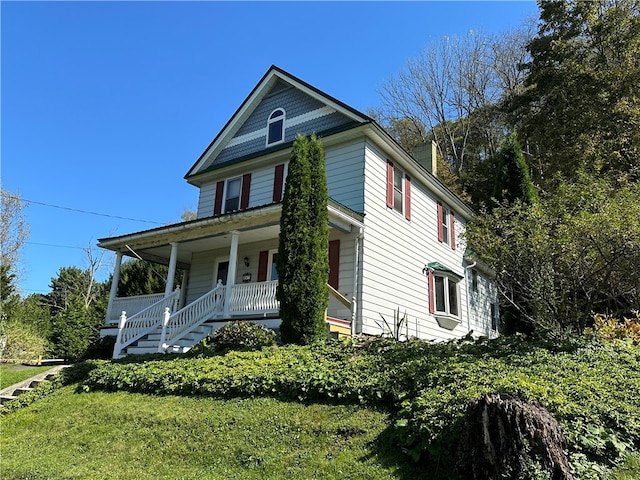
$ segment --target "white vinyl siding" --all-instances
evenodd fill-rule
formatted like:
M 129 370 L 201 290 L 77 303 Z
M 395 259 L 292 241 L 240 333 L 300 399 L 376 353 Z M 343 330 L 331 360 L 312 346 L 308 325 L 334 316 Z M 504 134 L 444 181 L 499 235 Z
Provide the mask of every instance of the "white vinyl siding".
M 498 298 L 495 284 L 485 275 L 470 267 L 468 275 L 469 287 L 470 327 L 476 335 L 481 335 L 493 338 L 497 336 L 499 332 L 491 329 L 491 304 L 497 305 Z M 473 275 L 474 270 L 477 280 L 477 290 L 473 291 L 472 284 Z
M 357 212 L 362 212 L 364 208 L 364 161 L 365 143 L 361 141 L 325 149 L 325 165 L 329 197 Z
M 444 339 L 463 336 L 468 332 L 466 303 L 467 299 L 466 289 L 460 287 L 458 307 L 462 323 L 452 331 L 439 326 L 434 316 L 429 313 L 428 277 L 423 272 L 424 265 L 437 260 L 463 278 L 464 274 L 462 254 L 465 248 L 454 250 L 441 244 L 434 233 L 436 226 L 436 199 L 419 180 L 418 176 L 412 176 L 411 207 L 412 221 L 408 222 L 394 210 L 387 208 L 385 198 L 387 158 L 372 143 L 367 143 L 365 152 L 366 158 L 365 183 L 365 236 L 363 244 L 362 315 L 363 331 L 370 334 L 380 334 L 381 315 L 390 323 L 393 319 L 394 313 L 399 309 L 401 317 L 406 313 L 409 322 L 404 326 L 405 334 L 421 338 Z M 458 232 L 462 231 L 462 225 L 456 220 Z

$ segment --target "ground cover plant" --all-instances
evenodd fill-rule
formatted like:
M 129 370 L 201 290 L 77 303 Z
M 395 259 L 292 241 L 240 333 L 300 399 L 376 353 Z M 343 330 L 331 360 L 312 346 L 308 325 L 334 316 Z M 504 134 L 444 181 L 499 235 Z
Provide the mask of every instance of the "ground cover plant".
M 382 339 L 359 344 L 333 344 L 324 346 L 272 348 L 254 352 L 231 352 L 227 355 L 189 359 L 183 358 L 150 360 L 142 363 L 97 364 L 84 384 L 86 390 L 97 389 L 169 394 L 203 395 L 216 397 L 269 396 L 307 401 L 336 401 L 388 408 L 396 417 L 395 435 L 398 446 L 418 461 L 437 468 L 443 479 L 452 475 L 460 426 L 466 403 L 483 393 L 502 392 L 516 395 L 525 400 L 538 400 L 557 418 L 567 438 L 572 466 L 579 478 L 602 478 L 607 469 L 623 461 L 627 453 L 640 448 L 640 351 L 629 342 L 537 341 L 517 336 L 490 341 L 469 339 L 440 344 L 417 341 L 402 343 Z
M 637 459 L 640 448 L 640 349 L 629 341 L 609 341 L 573 339 L 569 341 L 543 340 L 514 336 L 489 341 L 465 339 L 440 344 L 418 341 L 398 342 L 388 339 L 306 346 L 269 347 L 256 351 L 234 351 L 206 356 L 154 356 L 126 359 L 114 362 L 94 361 L 81 364 L 87 373 L 77 391 L 92 392 L 99 391 L 225 399 L 233 401 L 238 398 L 272 398 L 289 402 L 337 404 L 382 409 L 392 420 L 388 427 L 394 441 L 393 451 L 407 453 L 423 471 L 428 471 L 431 478 L 455 478 L 455 460 L 462 419 L 467 403 L 483 393 L 500 392 L 515 395 L 526 401 L 537 400 L 557 419 L 566 437 L 571 466 L 578 479 L 604 479 L 616 468 L 614 478 L 634 478 L 639 469 Z

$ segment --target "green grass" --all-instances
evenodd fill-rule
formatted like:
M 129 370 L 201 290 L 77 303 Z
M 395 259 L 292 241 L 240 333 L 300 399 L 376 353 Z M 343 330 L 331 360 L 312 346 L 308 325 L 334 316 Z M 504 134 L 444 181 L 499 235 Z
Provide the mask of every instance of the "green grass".
M 627 456 L 623 465 L 614 469 L 611 475 L 610 480 L 636 480 L 640 479 L 640 453 L 634 453 Z
M 173 479 L 299 479 L 403 479 L 424 478 L 408 458 L 390 444 L 390 419 L 386 413 L 355 406 L 298 403 L 266 398 L 221 400 L 198 397 L 158 396 L 120 392 L 74 393 L 74 387 L 66 386 L 27 407 L 1 418 L 2 478 L 6 480 L 21 479 Z
M 33 367 L 22 369 L 16 369 L 16 364 L 0 364 L 0 390 L 20 382 L 38 374 L 46 371 L 50 369 L 50 366 Z

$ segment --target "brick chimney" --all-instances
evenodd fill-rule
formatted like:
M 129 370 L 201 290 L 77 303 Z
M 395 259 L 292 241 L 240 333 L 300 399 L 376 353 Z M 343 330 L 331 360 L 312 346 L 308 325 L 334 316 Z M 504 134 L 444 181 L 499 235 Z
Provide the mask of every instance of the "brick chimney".
M 436 142 L 432 141 L 428 143 L 423 143 L 416 146 L 414 152 L 414 156 L 415 160 L 427 170 L 435 176 L 437 176 L 437 147 Z

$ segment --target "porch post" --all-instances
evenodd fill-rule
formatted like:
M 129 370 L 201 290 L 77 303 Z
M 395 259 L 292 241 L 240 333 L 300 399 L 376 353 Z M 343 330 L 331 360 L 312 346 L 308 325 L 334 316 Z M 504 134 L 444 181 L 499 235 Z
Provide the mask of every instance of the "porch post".
M 174 279 L 176 270 L 178 247 L 178 242 L 172 242 L 171 245 L 171 250 L 170 257 L 169 266 L 166 284 L 165 293 L 164 292 L 165 297 L 169 296 L 173 290 Z
M 116 257 L 112 279 L 105 321 L 105 325 L 110 319 L 114 300 L 117 294 L 117 289 L 119 281 L 120 273 L 122 258 L 123 254 L 119 251 L 116 252 Z
M 229 317 L 230 305 L 232 290 L 233 286 L 235 283 L 237 263 L 238 239 L 238 231 L 230 232 L 232 233 L 229 258 L 229 265 L 225 292 L 224 315 L 225 317 Z

